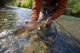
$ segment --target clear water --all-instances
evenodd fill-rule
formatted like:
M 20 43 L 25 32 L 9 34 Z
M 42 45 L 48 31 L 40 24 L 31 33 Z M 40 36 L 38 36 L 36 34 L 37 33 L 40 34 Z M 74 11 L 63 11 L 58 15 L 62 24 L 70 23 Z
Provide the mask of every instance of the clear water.
M 51 43 L 45 43 L 41 41 L 37 38 L 37 35 L 34 35 L 30 37 L 25 35 L 24 33 L 20 35 L 17 36 L 13 35 L 12 35 L 4 39 L 0 39 L 0 53 L 80 53 L 80 23 L 79 25 L 80 21 L 80 18 L 70 17 L 72 16 L 61 15 L 63 16 L 59 16 L 61 17 L 55 20 L 59 23 L 58 25 L 55 21 L 55 23 L 57 27 L 58 33 L 58 38 L 55 40 L 56 41 L 50 44 Z M 0 37 L 6 36 L 10 33 L 12 33 L 11 31 L 16 29 L 20 25 L 23 23 L 24 23 L 24 21 L 29 19 L 31 15 L 31 11 L 32 13 L 31 9 L 21 8 L 13 7 L 10 6 L 6 7 L 0 8 Z M 65 29 L 65 30 L 63 29 L 64 27 Z

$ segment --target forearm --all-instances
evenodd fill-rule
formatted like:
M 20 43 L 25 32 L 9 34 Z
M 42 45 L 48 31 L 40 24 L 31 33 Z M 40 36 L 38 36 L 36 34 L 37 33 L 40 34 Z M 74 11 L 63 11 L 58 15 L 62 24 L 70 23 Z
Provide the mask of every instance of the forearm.
M 59 0 L 56 7 L 56 10 L 53 14 L 54 19 L 56 19 L 63 14 L 66 9 L 67 5 L 67 1 L 69 0 Z
M 39 14 L 42 7 L 43 1 L 44 0 L 34 0 L 33 3 L 33 5 L 31 17 L 30 19 L 36 19 L 36 21 L 39 17 Z

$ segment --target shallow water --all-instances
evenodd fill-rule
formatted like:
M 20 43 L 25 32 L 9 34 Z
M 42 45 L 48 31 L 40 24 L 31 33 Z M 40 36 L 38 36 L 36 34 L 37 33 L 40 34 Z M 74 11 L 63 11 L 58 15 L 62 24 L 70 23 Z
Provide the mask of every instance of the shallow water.
M 80 53 L 80 23 L 79 25 L 80 21 L 80 18 L 77 18 L 69 16 L 67 16 L 63 15 L 59 18 L 55 20 L 60 24 L 58 24 L 54 21 L 57 27 L 58 33 L 58 38 L 52 43 L 45 43 L 38 39 L 37 35 L 34 35 L 30 37 L 25 35 L 24 33 L 20 35 L 14 36 L 16 35 L 12 35 L 8 37 L 5 39 L 0 39 L 0 53 Z M 21 8 L 13 7 L 9 6 L 11 7 L 7 6 L 9 7 L 0 8 L 0 37 L 6 36 L 10 34 L 8 33 L 12 33 L 11 31 L 16 29 L 20 25 L 25 22 L 24 21 L 24 20 L 29 19 L 31 15 L 31 11 L 32 13 L 31 9 Z

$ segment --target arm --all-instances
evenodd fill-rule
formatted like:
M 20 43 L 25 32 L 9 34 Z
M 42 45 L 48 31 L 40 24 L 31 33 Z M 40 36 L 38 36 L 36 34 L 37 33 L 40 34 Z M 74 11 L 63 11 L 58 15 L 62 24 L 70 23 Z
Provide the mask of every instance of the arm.
M 42 8 L 43 0 L 34 0 L 33 3 L 33 5 L 31 17 L 30 19 L 36 19 L 37 20 L 38 19 L 41 8 Z
M 54 19 L 56 19 L 63 14 L 66 9 L 68 0 L 59 0 L 57 3 L 56 10 L 53 14 Z
M 66 9 L 67 5 L 67 1 L 69 0 L 59 0 L 57 3 L 56 10 L 53 14 L 53 16 L 48 17 L 47 22 L 46 20 L 45 24 L 50 24 L 52 19 L 56 20 L 54 19 L 56 19 L 63 14 Z

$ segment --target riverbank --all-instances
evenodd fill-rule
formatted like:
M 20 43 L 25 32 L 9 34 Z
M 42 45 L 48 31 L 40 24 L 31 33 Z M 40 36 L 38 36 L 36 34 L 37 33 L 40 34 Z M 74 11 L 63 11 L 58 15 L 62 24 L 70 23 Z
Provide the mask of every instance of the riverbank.
M 71 13 L 71 15 L 64 14 L 66 13 L 64 11 L 63 15 L 71 16 L 75 17 L 80 18 L 80 14 L 78 13 Z M 20 7 L 12 6 L 7 6 L 5 7 L 16 8 L 22 8 L 24 7 Z M 26 9 L 30 9 L 33 10 L 31 8 L 23 8 Z
M 71 16 L 78 17 L 80 18 L 80 12 L 76 13 L 72 13 L 66 14 L 66 12 L 64 12 L 63 15 Z
M 77 1 L 73 0 L 69 0 L 67 5 L 66 10 L 63 14 L 66 15 L 71 16 L 80 17 L 80 1 L 79 0 Z M 23 2 L 20 1 L 20 0 L 16 2 L 16 6 L 19 7 L 32 8 L 33 2 L 34 1 L 26 0 Z

